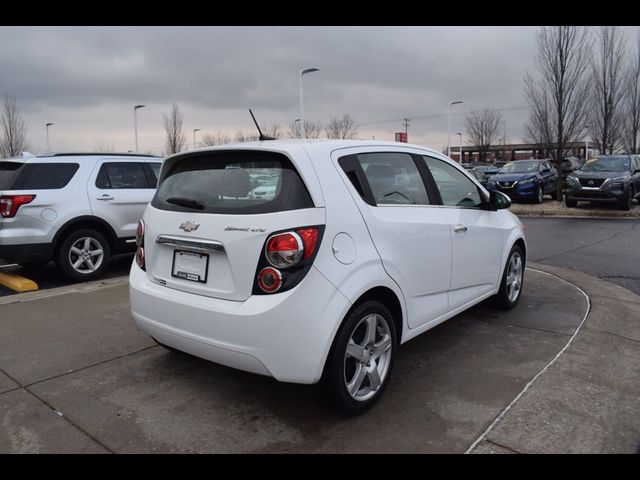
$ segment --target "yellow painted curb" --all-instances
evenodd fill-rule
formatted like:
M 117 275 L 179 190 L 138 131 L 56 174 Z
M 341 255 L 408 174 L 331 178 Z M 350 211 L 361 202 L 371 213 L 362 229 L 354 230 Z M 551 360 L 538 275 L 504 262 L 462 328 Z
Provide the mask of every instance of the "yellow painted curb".
M 10 273 L 4 273 L 0 272 L 0 284 L 8 288 L 18 292 L 26 292 L 31 291 L 38 290 L 38 285 L 33 281 L 29 279 Z

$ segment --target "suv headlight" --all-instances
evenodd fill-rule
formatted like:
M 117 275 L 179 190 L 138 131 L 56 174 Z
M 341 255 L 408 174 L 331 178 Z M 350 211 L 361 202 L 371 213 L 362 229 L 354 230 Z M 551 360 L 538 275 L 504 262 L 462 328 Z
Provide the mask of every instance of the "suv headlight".
M 572 176 L 567 176 L 566 179 L 566 183 L 572 185 L 578 185 L 578 181 L 576 177 Z
M 530 178 L 528 179 L 522 180 L 518 183 L 521 185 L 525 185 L 532 184 L 537 182 L 537 179 L 535 178 Z
M 629 180 L 629 177 L 625 176 L 620 176 L 618 177 L 608 178 L 603 184 L 610 188 L 615 188 L 624 189 L 624 186 L 625 182 Z

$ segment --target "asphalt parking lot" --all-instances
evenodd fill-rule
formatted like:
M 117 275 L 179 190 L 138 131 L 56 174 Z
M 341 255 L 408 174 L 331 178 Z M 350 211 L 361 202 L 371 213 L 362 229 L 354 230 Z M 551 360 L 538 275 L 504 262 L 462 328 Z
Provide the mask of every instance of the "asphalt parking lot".
M 406 344 L 400 350 L 394 375 L 384 398 L 369 414 L 356 418 L 345 418 L 319 404 L 309 387 L 279 383 L 271 379 L 229 369 L 187 355 L 169 352 L 135 330 L 129 312 L 126 283 L 83 292 L 69 293 L 26 302 L 2 305 L 4 332 L 0 344 L 0 452 L 464 452 L 536 373 L 560 351 L 584 317 L 588 303 L 576 288 L 535 271 L 527 271 L 524 295 L 519 308 L 503 314 L 484 303 Z
M 169 352 L 135 330 L 129 311 L 126 277 L 131 260 L 128 256 L 111 265 L 110 278 L 94 285 L 78 284 L 66 288 L 0 298 L 0 452 L 435 452 L 623 452 L 636 453 L 640 444 L 640 297 L 620 286 L 636 290 L 634 267 L 638 220 L 577 220 L 523 218 L 530 245 L 530 260 L 584 289 L 592 301 L 585 327 L 580 327 L 588 307 L 584 295 L 571 283 L 528 269 L 522 301 L 517 309 L 503 314 L 485 302 L 402 346 L 388 391 L 374 410 L 359 418 L 345 418 L 319 404 L 310 387 L 288 384 L 222 367 L 187 355 Z M 51 275 L 51 287 L 61 283 L 49 265 L 42 278 Z M 570 270 L 555 269 L 552 265 L 581 269 L 606 281 Z M 624 278 L 610 277 L 609 271 L 621 271 Z

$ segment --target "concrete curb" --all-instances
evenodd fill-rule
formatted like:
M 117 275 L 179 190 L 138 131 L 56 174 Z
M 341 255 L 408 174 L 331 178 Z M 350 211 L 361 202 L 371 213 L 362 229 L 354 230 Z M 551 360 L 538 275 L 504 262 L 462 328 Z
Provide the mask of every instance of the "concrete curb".
M 512 452 L 525 453 L 637 453 L 640 442 L 640 367 L 640 296 L 619 286 L 577 271 L 531 263 L 529 267 L 551 274 L 574 285 L 584 292 L 590 298 L 590 310 L 572 338 L 553 361 L 542 370 L 468 449 L 469 453 L 500 451 L 496 445 Z
M 53 288 L 11 295 L 0 298 L 0 305 L 7 305 L 17 303 L 25 302 L 71 293 L 81 293 L 93 291 L 98 289 L 122 285 L 128 283 L 128 275 L 117 277 L 78 284 L 69 285 L 62 287 Z

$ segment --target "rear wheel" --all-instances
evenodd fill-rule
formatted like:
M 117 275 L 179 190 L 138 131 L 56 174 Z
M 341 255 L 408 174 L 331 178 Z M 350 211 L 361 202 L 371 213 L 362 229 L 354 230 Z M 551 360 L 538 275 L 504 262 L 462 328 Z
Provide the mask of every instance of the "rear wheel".
M 350 415 L 356 415 L 364 412 L 373 406 L 381 396 L 387 386 L 392 370 L 397 342 L 395 327 L 391 313 L 382 303 L 375 301 L 367 301 L 357 307 L 347 316 L 338 332 L 326 363 L 322 378 L 316 386 L 317 391 L 323 399 L 341 411 Z
M 56 263 L 59 269 L 69 278 L 75 281 L 87 281 L 96 279 L 102 276 L 108 267 L 110 260 L 110 250 L 109 243 L 101 233 L 92 229 L 83 229 L 72 232 L 66 236 L 60 245 L 56 257 Z
M 520 246 L 514 245 L 510 252 L 504 271 L 499 290 L 495 297 L 495 301 L 498 307 L 506 310 L 514 308 L 517 304 L 520 298 L 522 290 L 524 278 L 524 268 L 525 268 L 523 251 Z
M 619 205 L 619 209 L 627 211 L 631 209 L 632 205 L 632 202 L 635 194 L 634 193 L 633 185 L 630 185 L 627 195 L 620 201 Z
M 538 186 L 538 191 L 537 196 L 535 200 L 537 204 L 539 204 L 543 203 L 543 197 L 544 195 L 543 191 L 542 186 Z

